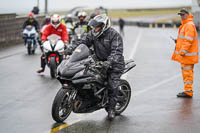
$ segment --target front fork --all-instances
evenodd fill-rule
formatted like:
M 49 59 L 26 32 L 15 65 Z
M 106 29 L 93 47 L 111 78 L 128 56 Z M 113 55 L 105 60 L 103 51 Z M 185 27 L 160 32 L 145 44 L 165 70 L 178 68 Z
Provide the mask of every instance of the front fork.
M 67 103 L 71 103 L 72 106 L 76 98 L 77 94 L 77 90 L 75 89 L 71 89 L 70 92 L 68 100 L 67 98 Z M 68 88 L 62 87 L 65 89 L 70 89 Z

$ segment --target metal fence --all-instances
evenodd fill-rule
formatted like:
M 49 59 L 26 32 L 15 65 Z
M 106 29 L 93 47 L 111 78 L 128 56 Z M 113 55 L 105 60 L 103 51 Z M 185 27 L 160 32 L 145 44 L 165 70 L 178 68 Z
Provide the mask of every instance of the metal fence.
M 27 16 L 21 17 L 20 15 L 20 17 L 15 14 L 0 14 L 0 48 L 13 44 L 17 44 L 18 43 L 23 42 L 22 37 L 22 30 L 23 32 L 22 26 L 24 22 L 27 18 Z M 43 21 L 44 17 L 45 16 L 37 16 L 36 19 L 40 24 Z

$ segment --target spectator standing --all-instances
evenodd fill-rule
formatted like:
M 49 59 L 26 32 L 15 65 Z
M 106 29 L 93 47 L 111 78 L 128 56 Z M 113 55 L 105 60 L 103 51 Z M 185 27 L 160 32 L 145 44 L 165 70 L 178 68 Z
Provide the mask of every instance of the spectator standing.
M 199 47 L 198 40 L 198 36 L 193 20 L 193 15 L 189 13 L 186 9 L 181 9 L 179 13 L 177 14 L 181 16 L 182 21 L 182 25 L 179 28 L 178 36 L 177 38 L 176 45 L 172 58 L 172 60 L 179 62 L 181 65 L 182 74 L 183 78 L 184 87 L 184 91 L 177 94 L 177 97 L 188 98 L 192 98 L 193 94 L 193 74 L 194 64 L 198 63 L 199 56 L 198 53 L 199 52 L 198 47 Z
M 124 29 L 125 21 L 121 18 L 119 18 L 119 22 L 118 20 L 119 23 L 120 33 L 123 37 L 124 35 Z

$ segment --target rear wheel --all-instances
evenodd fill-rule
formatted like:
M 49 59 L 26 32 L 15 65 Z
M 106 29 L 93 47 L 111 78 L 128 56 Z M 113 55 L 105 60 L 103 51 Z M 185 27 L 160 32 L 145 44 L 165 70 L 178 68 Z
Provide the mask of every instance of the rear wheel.
M 126 80 L 121 80 L 121 82 L 119 88 L 118 87 L 119 91 L 118 89 L 117 101 L 116 108 L 115 106 L 116 115 L 120 115 L 127 107 L 130 101 L 131 97 L 131 88 L 129 84 Z
M 122 80 L 121 78 L 121 82 L 119 87 L 118 88 L 117 103 L 115 107 L 115 111 L 116 115 L 120 115 L 127 107 L 130 101 L 131 95 L 131 89 L 129 84 L 126 80 Z M 105 109 L 108 113 L 108 107 L 107 107 Z
M 57 70 L 56 59 L 55 57 L 49 57 L 51 58 L 50 61 L 50 73 L 52 78 L 55 78 L 57 74 L 56 71 Z
M 70 93 L 71 95 L 70 91 L 71 92 L 70 90 L 61 88 L 56 95 L 54 99 L 54 101 L 52 107 L 52 117 L 55 121 L 59 123 L 64 121 L 70 114 L 72 110 L 72 103 L 70 99 Z

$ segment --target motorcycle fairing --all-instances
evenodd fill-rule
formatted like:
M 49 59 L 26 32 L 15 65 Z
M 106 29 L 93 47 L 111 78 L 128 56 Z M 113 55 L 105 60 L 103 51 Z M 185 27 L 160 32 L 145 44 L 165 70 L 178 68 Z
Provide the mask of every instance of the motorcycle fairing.
M 130 70 L 137 65 L 134 63 L 134 60 L 125 60 L 125 68 L 123 74 L 124 74 Z
M 58 40 L 56 45 L 54 49 L 54 51 L 64 52 L 64 44 L 62 40 Z
M 62 61 L 62 62 L 58 67 L 58 73 L 62 76 L 67 77 L 71 77 L 73 76 L 78 72 L 84 69 L 85 68 L 85 64 L 91 60 L 92 59 L 88 58 L 89 54 L 89 50 L 87 46 L 83 44 L 80 44 L 74 51 L 72 55 L 70 56 L 68 60 L 66 60 Z

